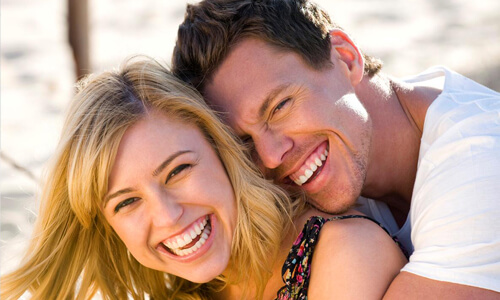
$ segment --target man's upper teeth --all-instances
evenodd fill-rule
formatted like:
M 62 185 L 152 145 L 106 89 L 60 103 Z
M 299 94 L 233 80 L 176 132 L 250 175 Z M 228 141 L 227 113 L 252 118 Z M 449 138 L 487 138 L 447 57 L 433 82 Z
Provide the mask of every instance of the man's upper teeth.
M 294 180 L 295 183 L 300 186 L 302 185 L 309 180 L 314 173 L 317 169 L 318 167 L 322 166 L 323 162 L 324 161 L 325 161 L 328 155 L 328 150 L 325 149 L 324 153 L 321 154 L 319 158 L 318 157 L 314 159 L 313 163 L 310 164 L 309 168 L 305 170 L 303 175 L 299 176 L 298 178 Z

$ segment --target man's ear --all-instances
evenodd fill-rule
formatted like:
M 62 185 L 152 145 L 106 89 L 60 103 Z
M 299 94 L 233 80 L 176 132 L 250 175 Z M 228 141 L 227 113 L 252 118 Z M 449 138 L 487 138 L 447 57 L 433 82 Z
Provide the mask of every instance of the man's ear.
M 350 79 L 353 86 L 355 86 L 362 80 L 364 72 L 364 60 L 363 56 L 356 45 L 344 31 L 337 29 L 333 29 L 330 33 L 331 51 L 331 60 L 334 61 L 334 58 L 338 59 L 344 62 L 348 69 L 349 73 L 348 75 Z

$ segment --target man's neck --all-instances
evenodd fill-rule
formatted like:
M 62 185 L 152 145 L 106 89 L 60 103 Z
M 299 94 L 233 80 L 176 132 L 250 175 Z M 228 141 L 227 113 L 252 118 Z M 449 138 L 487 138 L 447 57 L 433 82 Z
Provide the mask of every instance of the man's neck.
M 409 210 L 417 168 L 418 157 L 425 116 L 428 107 L 440 92 L 423 87 L 415 87 L 396 80 L 390 79 L 383 75 L 377 75 L 372 78 L 363 80 L 356 89 L 357 96 L 365 106 L 372 119 L 373 129 L 372 142 L 366 179 L 362 194 L 363 196 L 382 201 L 388 204 L 398 224 L 403 225 Z

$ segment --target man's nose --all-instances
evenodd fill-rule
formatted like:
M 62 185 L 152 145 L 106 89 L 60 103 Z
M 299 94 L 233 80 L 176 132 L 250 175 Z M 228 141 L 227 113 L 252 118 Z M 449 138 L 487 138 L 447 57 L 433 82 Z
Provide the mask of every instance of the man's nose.
M 159 193 L 150 200 L 149 210 L 152 217 L 152 222 L 155 227 L 162 227 L 171 226 L 176 225 L 183 213 L 184 208 L 182 204 L 173 197 L 170 196 L 165 193 Z
M 293 146 L 293 142 L 291 138 L 284 135 L 278 132 L 266 131 L 259 136 L 254 138 L 255 148 L 259 157 L 260 162 L 265 168 L 270 169 L 274 169 L 282 164 L 285 156 L 290 150 Z

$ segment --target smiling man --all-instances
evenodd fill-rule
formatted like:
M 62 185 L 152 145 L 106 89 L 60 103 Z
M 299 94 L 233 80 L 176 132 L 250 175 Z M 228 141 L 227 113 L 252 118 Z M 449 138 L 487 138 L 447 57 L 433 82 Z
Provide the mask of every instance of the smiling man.
M 267 177 L 289 189 L 303 188 L 313 205 L 328 212 L 340 213 L 354 205 L 359 196 L 375 199 L 389 208 L 399 228 L 391 231 L 413 252 L 409 263 L 396 278 L 386 294 L 387 298 L 401 299 L 431 297 L 459 299 L 484 299 L 500 297 L 500 155 L 500 94 L 445 68 L 432 68 L 419 75 L 402 80 L 383 74 L 380 61 L 364 54 L 344 31 L 330 20 L 327 14 L 313 3 L 305 0 L 224 1 L 211 0 L 188 6 L 184 22 L 180 26 L 173 61 L 174 72 L 181 78 L 197 87 L 215 109 L 221 111 L 225 120 L 243 140 L 253 147 L 252 155 Z M 374 208 L 374 217 L 381 211 Z

